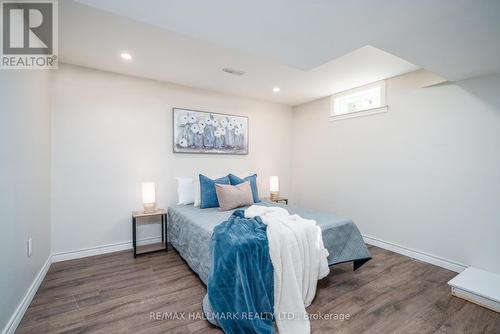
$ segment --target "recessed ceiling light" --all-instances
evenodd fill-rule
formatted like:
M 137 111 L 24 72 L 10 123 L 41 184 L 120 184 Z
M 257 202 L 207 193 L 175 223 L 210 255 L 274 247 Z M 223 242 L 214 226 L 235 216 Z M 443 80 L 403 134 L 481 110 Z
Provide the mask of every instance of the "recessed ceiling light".
M 280 88 L 279 87 L 275 87 L 271 90 L 273 90 L 273 92 L 278 93 L 276 92 L 280 92 Z
M 123 52 L 125 53 L 121 53 L 121 58 L 125 60 L 132 60 L 132 55 L 129 53 Z

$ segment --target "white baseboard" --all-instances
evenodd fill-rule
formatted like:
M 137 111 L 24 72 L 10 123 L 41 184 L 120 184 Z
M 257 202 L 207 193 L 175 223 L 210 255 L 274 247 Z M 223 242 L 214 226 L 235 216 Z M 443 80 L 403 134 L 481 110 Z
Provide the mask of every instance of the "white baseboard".
M 5 328 L 3 329 L 2 334 L 13 334 L 16 330 L 24 315 L 39 287 L 43 281 L 50 266 L 52 257 L 50 254 L 48 258 L 35 278 L 28 290 L 13 314 L 9 320 Z
M 371 236 L 363 235 L 364 241 L 368 244 L 382 248 L 388 250 L 425 262 L 459 273 L 469 267 L 464 264 L 437 256 L 416 250 L 403 246 L 390 242 L 379 239 Z
M 121 251 L 133 248 L 131 242 L 120 242 L 122 243 L 117 243 L 99 246 L 81 249 L 73 251 L 64 252 L 56 253 L 52 255 L 52 262 L 58 262 L 92 256 Z
M 52 262 L 58 262 L 98 255 L 132 249 L 132 241 L 123 242 L 105 245 L 87 248 L 82 249 L 73 251 L 56 253 L 52 255 Z M 161 242 L 161 237 L 151 237 L 137 240 L 137 245 L 139 246 L 154 243 Z

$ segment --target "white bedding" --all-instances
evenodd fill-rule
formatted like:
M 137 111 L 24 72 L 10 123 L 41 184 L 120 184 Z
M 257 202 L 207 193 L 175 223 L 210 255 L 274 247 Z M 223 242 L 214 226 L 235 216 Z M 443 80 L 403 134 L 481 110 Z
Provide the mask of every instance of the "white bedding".
M 267 229 L 270 256 L 274 269 L 274 310 L 276 318 L 276 324 L 280 333 L 293 334 L 299 334 L 310 333 L 310 325 L 305 308 L 310 305 L 315 296 L 317 281 L 327 276 L 329 272 L 327 257 L 329 255 L 323 244 L 321 229 L 314 220 L 304 219 L 298 215 L 290 215 L 286 209 L 278 207 L 270 207 L 253 205 L 245 210 L 245 217 L 250 218 L 260 216 Z

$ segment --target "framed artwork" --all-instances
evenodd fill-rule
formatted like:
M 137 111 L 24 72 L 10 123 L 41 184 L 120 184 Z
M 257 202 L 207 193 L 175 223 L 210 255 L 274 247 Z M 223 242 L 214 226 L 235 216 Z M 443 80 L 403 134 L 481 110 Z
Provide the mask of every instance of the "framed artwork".
M 222 154 L 235 154 L 244 155 L 248 154 L 248 117 L 179 108 L 173 108 L 173 153 L 180 153 Z

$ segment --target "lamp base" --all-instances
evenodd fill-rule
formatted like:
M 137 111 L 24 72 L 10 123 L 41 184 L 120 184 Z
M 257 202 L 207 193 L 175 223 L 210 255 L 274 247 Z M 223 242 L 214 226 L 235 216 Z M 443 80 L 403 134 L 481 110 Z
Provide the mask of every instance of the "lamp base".
M 144 213 L 154 213 L 156 210 L 156 203 L 144 203 Z
M 270 198 L 273 202 L 273 200 L 277 200 L 279 197 L 279 192 L 271 192 L 270 194 Z

